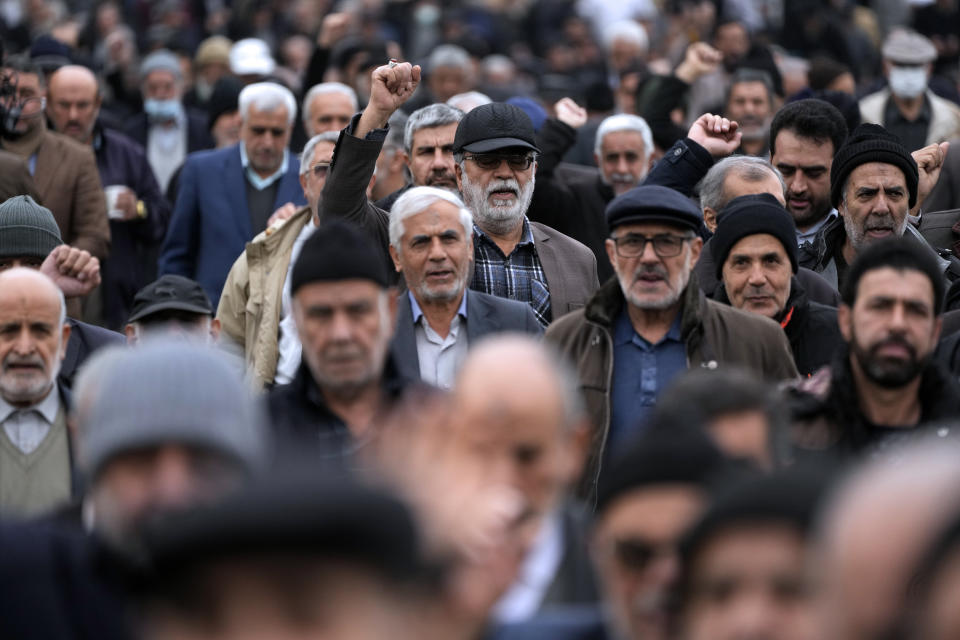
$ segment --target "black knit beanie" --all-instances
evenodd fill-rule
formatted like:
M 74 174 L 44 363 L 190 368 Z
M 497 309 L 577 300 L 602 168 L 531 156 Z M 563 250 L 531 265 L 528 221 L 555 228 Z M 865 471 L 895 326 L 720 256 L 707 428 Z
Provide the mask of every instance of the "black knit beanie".
M 291 274 L 291 296 L 302 286 L 314 282 L 359 279 L 370 280 L 385 288 L 389 287 L 390 283 L 383 258 L 371 239 L 356 227 L 343 222 L 333 221 L 322 226 L 310 235 L 304 243 Z
M 779 240 L 787 253 L 794 273 L 798 271 L 796 230 L 793 218 L 773 195 L 766 193 L 741 196 L 730 201 L 717 215 L 717 229 L 710 243 L 711 251 L 715 262 L 717 279 L 722 279 L 722 270 L 725 260 L 735 244 L 746 236 L 761 234 L 770 234 Z
M 916 202 L 919 176 L 917 165 L 910 153 L 901 143 L 898 138 L 879 125 L 866 123 L 857 127 L 836 154 L 831 167 L 831 204 L 837 208 L 842 199 L 842 189 L 849 174 L 860 165 L 875 162 L 891 164 L 899 168 L 904 174 L 909 194 L 909 207 L 913 208 Z

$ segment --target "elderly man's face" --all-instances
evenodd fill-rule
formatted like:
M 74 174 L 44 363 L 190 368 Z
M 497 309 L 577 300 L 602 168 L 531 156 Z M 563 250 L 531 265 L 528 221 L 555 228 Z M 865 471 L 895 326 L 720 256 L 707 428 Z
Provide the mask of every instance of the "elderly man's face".
M 604 136 L 601 145 L 601 154 L 596 159 L 601 169 L 601 173 L 604 183 L 612 187 L 616 196 L 620 195 L 630 189 L 637 186 L 647 173 L 648 168 L 646 151 L 642 135 L 635 131 L 613 131 Z
M 473 212 L 476 224 L 486 233 L 494 235 L 505 235 L 515 230 L 521 224 L 533 195 L 535 180 L 536 163 L 533 152 L 523 148 L 510 148 L 490 153 L 466 153 L 462 164 L 456 166 L 457 181 L 467 207 Z
M 309 105 L 308 132 L 309 137 L 329 131 L 338 131 L 347 126 L 354 114 L 354 110 L 352 102 L 346 94 L 339 92 L 332 92 L 315 96 Z
M 909 209 L 909 194 L 904 173 L 897 167 L 886 163 L 872 162 L 858 166 L 849 175 L 844 193 L 844 198 L 838 209 L 843 218 L 848 240 L 856 253 L 870 243 L 880 238 L 903 235 Z
M 143 95 L 145 99 L 162 100 L 179 100 L 182 96 L 182 84 L 173 72 L 166 70 L 155 70 L 150 73 L 144 78 L 142 86 Z
M 30 406 L 44 399 L 53 387 L 65 353 L 70 331 L 69 325 L 60 323 L 61 305 L 60 298 L 52 282 L 45 286 L 34 278 L 16 274 L 8 270 L 0 285 L 0 394 L 7 403 L 17 406 Z
M 670 308 L 678 302 L 689 281 L 691 271 L 699 258 L 702 247 L 702 240 L 690 231 L 659 223 L 635 223 L 618 226 L 606 242 L 607 254 L 619 279 L 622 290 L 629 304 L 639 309 L 650 310 L 661 310 Z
M 369 280 L 359 279 L 329 282 L 314 282 L 301 286 L 294 296 L 293 305 L 294 315 L 303 349 L 303 356 L 317 384 L 325 391 L 349 393 L 364 388 L 380 379 L 393 333 L 397 301 L 390 291 Z
M 677 548 L 681 535 L 697 518 L 704 506 L 703 492 L 691 485 L 665 485 L 638 488 L 614 500 L 596 520 L 591 547 L 591 551 L 605 598 L 609 604 L 618 636 L 632 640 L 665 640 L 669 638 L 668 625 L 670 597 L 679 574 L 679 560 Z
M 469 82 L 469 74 L 467 70 L 454 67 L 439 67 L 430 71 L 427 80 L 430 90 L 438 102 L 444 103 L 455 95 L 471 90 Z
M 794 529 L 784 524 L 743 524 L 720 532 L 711 537 L 696 554 L 688 570 L 690 575 L 689 596 L 683 605 L 682 624 L 684 638 L 688 640 L 735 640 L 743 638 L 766 638 L 772 640 L 813 640 L 818 637 L 815 631 L 812 605 L 806 580 L 806 546 L 804 540 Z
M 263 177 L 269 176 L 278 170 L 282 164 L 285 150 L 288 145 L 292 129 L 286 107 L 281 106 L 269 111 L 262 111 L 251 105 L 241 127 L 241 138 L 252 168 Z
M 461 222 L 458 207 L 448 202 L 437 200 L 426 209 L 402 220 L 404 232 L 399 247 L 390 246 L 390 252 L 397 270 L 402 272 L 408 287 L 420 303 L 450 302 L 459 300 L 466 286 L 473 253 L 472 242 Z
M 322 141 L 315 145 L 307 172 L 300 175 L 300 183 L 307 201 L 311 207 L 316 207 L 326 180 L 330 164 L 333 157 L 334 143 Z
M 93 482 L 90 493 L 93 507 L 95 528 L 106 540 L 119 545 L 129 544 L 136 536 L 147 519 L 165 510 L 199 504 L 217 499 L 243 481 L 243 475 L 229 459 L 211 451 L 172 442 L 123 452 L 108 460 Z
M 722 280 L 732 306 L 764 316 L 773 318 L 783 310 L 789 297 L 791 289 L 792 266 L 785 249 L 777 238 L 769 234 L 754 234 L 740 239 L 731 249 L 722 268 Z
M 863 275 L 858 285 L 856 300 L 852 308 L 842 304 L 838 311 L 838 322 L 844 338 L 849 343 L 854 369 L 861 371 L 866 378 L 882 387 L 897 388 L 904 386 L 919 376 L 936 346 L 940 335 L 941 322 L 935 311 L 934 289 L 929 280 L 922 272 L 914 270 L 897 270 L 888 267 L 869 271 Z
M 762 138 L 766 133 L 772 113 L 772 107 L 766 86 L 763 82 L 740 82 L 732 86 L 724 115 L 730 119 L 738 122 L 745 138 L 752 139 Z
M 408 164 L 415 186 L 432 186 L 453 191 L 457 190 L 453 145 L 457 123 L 434 127 L 424 127 L 413 133 Z

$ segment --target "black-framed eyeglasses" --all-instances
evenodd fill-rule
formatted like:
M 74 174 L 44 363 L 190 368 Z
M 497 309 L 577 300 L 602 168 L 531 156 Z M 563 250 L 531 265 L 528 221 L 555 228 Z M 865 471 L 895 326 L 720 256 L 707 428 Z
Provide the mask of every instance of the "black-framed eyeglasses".
M 320 162 L 313 165 L 311 169 L 314 176 L 318 178 L 325 176 L 328 172 L 331 163 L 327 162 Z
M 655 254 L 660 257 L 673 257 L 680 254 L 685 241 L 693 239 L 694 235 L 659 234 L 652 237 L 634 233 L 627 233 L 617 237 L 611 237 L 616 246 L 617 254 L 622 257 L 637 257 L 643 254 L 648 242 L 652 242 Z
M 506 161 L 510 169 L 516 171 L 523 171 L 529 169 L 535 158 L 534 154 L 479 154 L 465 155 L 463 159 L 472 160 L 481 169 L 486 171 L 497 169 L 501 164 L 501 162 Z

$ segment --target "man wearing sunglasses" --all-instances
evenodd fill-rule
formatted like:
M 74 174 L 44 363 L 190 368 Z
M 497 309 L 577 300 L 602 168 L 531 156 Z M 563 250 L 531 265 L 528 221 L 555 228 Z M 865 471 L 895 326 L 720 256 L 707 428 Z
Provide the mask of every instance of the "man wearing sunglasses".
M 191 155 L 183 167 L 179 180 L 178 195 L 159 261 L 159 273 L 182 275 L 201 283 L 214 306 L 218 301 L 231 265 L 244 250 L 247 243 L 266 228 L 270 215 L 288 202 L 301 207 L 306 201 L 298 177 L 300 162 L 287 151 L 296 111 L 296 103 L 292 93 L 281 85 L 269 81 L 246 86 L 239 95 L 239 108 L 242 120 L 240 143 L 228 148 Z
M 586 246 L 548 227 L 528 220 L 526 214 L 533 192 L 537 149 L 531 119 L 519 108 L 502 103 L 491 103 L 472 110 L 457 125 L 453 146 L 457 186 L 474 217 L 474 263 L 471 289 L 497 296 L 520 301 L 530 305 L 543 328 L 557 318 L 584 305 L 599 285 L 595 256 Z M 364 111 L 353 119 L 338 142 L 330 177 L 323 191 L 323 216 L 342 218 L 361 227 L 378 240 L 386 253 L 389 242 L 389 214 L 365 200 L 365 189 L 388 130 L 388 118 L 408 100 L 420 81 L 420 69 L 405 63 L 377 67 L 372 76 L 370 101 Z
M 580 491 L 592 496 L 601 461 L 617 454 L 637 431 L 655 404 L 658 395 L 680 372 L 701 366 L 711 369 L 734 363 L 773 381 L 794 378 L 797 374 L 789 344 L 781 328 L 772 320 L 708 300 L 700 290 L 693 272 L 704 242 L 696 233 L 701 222 L 700 213 L 692 201 L 670 188 L 655 186 L 640 186 L 614 199 L 607 209 L 607 220 L 612 233 L 605 246 L 618 278 L 609 280 L 583 309 L 551 325 L 545 336 L 559 345 L 577 366 L 594 430 L 593 447 Z
M 283 384 L 291 381 L 300 362 L 301 348 L 292 314 L 288 279 L 304 241 L 320 225 L 316 209 L 321 191 L 325 182 L 339 131 L 328 131 L 312 137 L 305 146 L 300 159 L 300 183 L 309 205 L 297 209 L 289 219 L 277 222 L 255 237 L 231 268 L 217 310 L 217 317 L 221 324 L 225 343 L 242 351 L 249 377 L 258 388 L 274 383 Z

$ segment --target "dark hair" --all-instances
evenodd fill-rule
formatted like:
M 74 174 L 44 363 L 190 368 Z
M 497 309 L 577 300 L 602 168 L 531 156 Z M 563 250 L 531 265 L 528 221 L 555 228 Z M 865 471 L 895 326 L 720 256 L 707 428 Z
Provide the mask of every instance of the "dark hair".
M 840 76 L 846 73 L 852 73 L 851 69 L 846 65 L 827 56 L 820 55 L 811 58 L 808 73 L 808 82 L 810 89 L 814 91 L 827 90 L 830 84 Z
M 935 315 L 939 315 L 942 310 L 945 291 L 945 285 L 940 265 L 932 254 L 917 243 L 904 238 L 888 238 L 872 243 L 864 249 L 849 268 L 841 292 L 841 297 L 844 304 L 853 308 L 857 297 L 859 282 L 867 272 L 884 268 L 891 268 L 898 271 L 912 270 L 921 272 L 930 280 L 933 290 Z
M 823 100 L 817 99 L 804 99 L 784 105 L 773 118 L 770 129 L 770 144 L 771 152 L 775 151 L 776 138 L 781 130 L 787 130 L 802 138 L 812 139 L 819 145 L 829 140 L 832 144 L 834 157 L 848 136 L 847 125 L 843 115 L 835 106 Z
M 722 416 L 750 411 L 759 411 L 764 414 L 770 427 L 769 440 L 772 458 L 778 466 L 789 456 L 788 427 L 784 403 L 776 389 L 748 370 L 735 367 L 725 367 L 721 370 L 697 369 L 686 372 L 664 390 L 659 396 L 651 418 L 654 425 L 671 421 L 671 416 L 683 416 L 683 420 L 701 427 Z
M 41 67 L 24 55 L 17 55 L 15 56 L 10 56 L 4 61 L 2 66 L 5 70 L 20 73 L 34 74 L 38 76 L 40 86 L 46 86 L 46 80 L 45 75 Z

